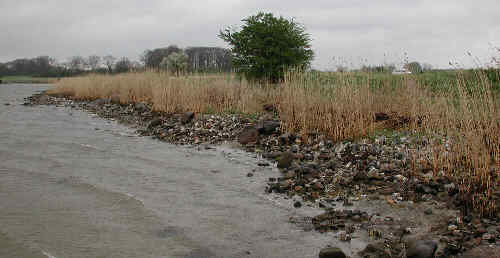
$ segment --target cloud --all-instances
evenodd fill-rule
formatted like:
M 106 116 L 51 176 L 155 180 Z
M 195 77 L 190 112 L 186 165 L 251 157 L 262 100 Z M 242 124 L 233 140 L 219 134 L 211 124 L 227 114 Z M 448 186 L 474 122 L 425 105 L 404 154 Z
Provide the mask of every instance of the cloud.
M 182 46 L 227 46 L 217 36 L 219 30 L 232 25 L 240 25 L 242 19 L 259 11 L 266 11 L 294 19 L 303 24 L 311 35 L 316 56 L 314 66 L 321 69 L 334 69 L 333 57 L 341 57 L 357 66 L 362 62 L 377 64 L 384 62 L 401 62 L 405 52 L 411 60 L 430 63 L 438 67 L 447 68 L 449 61 L 461 61 L 466 67 L 473 64 L 470 58 L 465 58 L 465 52 L 470 51 L 483 62 L 492 54 L 490 46 L 500 46 L 500 26 L 496 13 L 500 8 L 500 2 L 495 0 L 473 1 L 462 0 L 448 1 L 408 1 L 390 0 L 368 1 L 356 0 L 352 1 L 326 0 L 314 1 L 234 0 L 205 1 L 193 0 L 146 1 L 126 0 L 100 1 L 96 0 L 78 1 L 68 1 L 2 0 L 0 4 L 0 62 L 22 57 L 32 57 L 40 55 L 48 55 L 61 59 L 76 55 L 87 56 L 91 54 L 125 56 L 136 59 L 143 50 L 175 44 Z

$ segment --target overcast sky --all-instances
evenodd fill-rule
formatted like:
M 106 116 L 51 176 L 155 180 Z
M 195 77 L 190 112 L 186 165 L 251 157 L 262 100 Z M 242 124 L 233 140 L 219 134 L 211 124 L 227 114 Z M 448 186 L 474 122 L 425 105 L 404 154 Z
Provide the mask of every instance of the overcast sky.
M 402 63 L 406 52 L 409 59 L 432 64 L 434 67 L 449 68 L 449 61 L 459 62 L 464 66 L 472 66 L 473 59 L 466 56 L 467 50 L 482 63 L 494 55 L 493 47 L 500 47 L 500 0 L 415 0 L 411 1 L 395 0 L 280 0 L 130 0 L 0 0 L 0 62 L 12 60 L 16 58 L 49 55 L 60 60 L 77 55 L 86 56 L 94 54 L 101 55 L 111 54 L 118 57 L 125 56 L 135 60 L 144 50 L 176 44 L 181 47 L 194 46 L 228 46 L 217 37 L 219 30 L 227 26 L 239 26 L 243 18 L 261 11 L 269 12 L 289 18 L 293 18 L 304 25 L 311 36 L 315 59 L 312 66 L 321 69 L 333 69 L 339 64 L 358 66 L 362 64 Z

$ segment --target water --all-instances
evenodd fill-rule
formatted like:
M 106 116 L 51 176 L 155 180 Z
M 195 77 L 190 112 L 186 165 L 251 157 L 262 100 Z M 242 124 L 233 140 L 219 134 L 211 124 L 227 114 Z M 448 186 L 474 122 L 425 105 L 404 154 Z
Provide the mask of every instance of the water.
M 226 146 L 200 151 L 195 148 L 174 146 L 145 137 L 137 137 L 133 130 L 85 112 L 66 107 L 44 106 L 29 107 L 21 105 L 24 98 L 40 90 L 46 89 L 49 85 L 16 85 L 0 84 L 0 257 L 273 257 L 317 257 L 319 250 L 329 244 L 342 247 L 348 254 L 363 247 L 363 243 L 354 240 L 349 243 L 338 243 L 333 233 L 323 234 L 304 230 L 287 222 L 291 216 L 308 216 L 319 214 L 320 210 L 309 207 L 293 208 L 292 201 L 264 193 L 265 183 L 268 177 L 280 175 L 276 169 L 256 167 L 257 157 Z M 247 173 L 254 171 L 254 177 L 247 178 Z

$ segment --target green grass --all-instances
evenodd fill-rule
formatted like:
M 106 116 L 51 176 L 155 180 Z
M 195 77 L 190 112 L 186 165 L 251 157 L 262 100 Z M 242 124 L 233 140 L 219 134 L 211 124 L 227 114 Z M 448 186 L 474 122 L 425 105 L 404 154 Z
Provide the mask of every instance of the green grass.
M 396 90 L 405 86 L 409 79 L 415 81 L 417 85 L 423 87 L 433 93 L 439 94 L 448 93 L 455 93 L 459 89 L 458 85 L 460 84 L 465 87 L 468 92 L 473 92 L 476 87 L 484 81 L 487 81 L 495 95 L 500 96 L 500 69 L 491 69 L 447 70 L 438 70 L 428 71 L 419 74 L 403 75 L 394 75 L 390 73 L 378 72 L 349 72 L 345 73 L 329 72 L 312 72 L 309 74 L 312 82 L 314 82 L 314 86 L 333 85 L 369 85 L 372 90 Z
M 0 80 L 2 80 L 2 83 L 50 83 L 55 81 L 57 79 L 53 78 L 36 77 L 28 76 L 6 76 L 4 77 L 0 77 Z

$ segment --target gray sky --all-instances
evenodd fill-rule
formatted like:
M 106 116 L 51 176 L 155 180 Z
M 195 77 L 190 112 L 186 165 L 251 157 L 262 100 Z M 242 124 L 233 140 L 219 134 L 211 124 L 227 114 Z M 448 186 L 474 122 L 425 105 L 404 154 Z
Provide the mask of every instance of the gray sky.
M 225 43 L 217 37 L 219 30 L 230 25 L 242 25 L 240 20 L 259 11 L 265 11 L 291 18 L 303 24 L 311 35 L 315 57 L 313 66 L 320 69 L 334 69 L 337 64 L 359 65 L 363 64 L 402 63 L 406 52 L 409 60 L 430 63 L 435 67 L 449 68 L 449 61 L 458 62 L 467 67 L 474 65 L 474 59 L 465 55 L 468 51 L 483 64 L 495 53 L 492 47 L 500 47 L 500 0 L 422 0 L 405 1 L 401 0 L 289 0 L 285 1 L 265 0 L 150 0 L 146 1 L 134 0 L 0 0 L 0 63 L 17 58 L 47 55 L 60 59 L 76 55 L 88 56 L 93 54 L 102 55 L 126 56 L 135 60 L 144 50 L 175 44 L 181 47 L 194 46 L 217 46 L 226 47 Z

